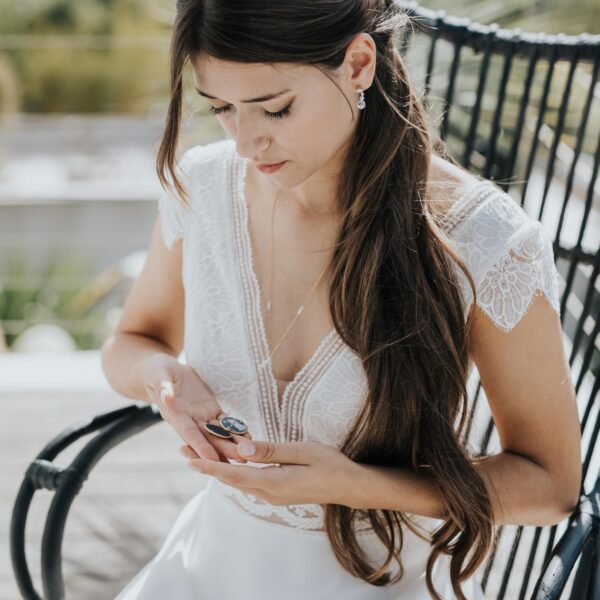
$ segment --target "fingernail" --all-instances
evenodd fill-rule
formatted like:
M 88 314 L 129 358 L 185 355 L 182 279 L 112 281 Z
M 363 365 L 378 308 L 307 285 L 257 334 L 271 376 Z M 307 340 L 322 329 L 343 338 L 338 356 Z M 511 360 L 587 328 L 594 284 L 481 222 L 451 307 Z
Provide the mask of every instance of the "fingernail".
M 160 397 L 161 401 L 164 401 L 164 399 L 167 394 L 172 396 L 174 392 L 172 384 L 170 381 L 163 381 L 164 384 L 162 388 L 160 393 Z
M 253 444 L 249 442 L 241 442 L 240 445 L 239 449 L 241 454 L 248 456 L 250 456 L 254 454 L 256 450 L 256 446 Z

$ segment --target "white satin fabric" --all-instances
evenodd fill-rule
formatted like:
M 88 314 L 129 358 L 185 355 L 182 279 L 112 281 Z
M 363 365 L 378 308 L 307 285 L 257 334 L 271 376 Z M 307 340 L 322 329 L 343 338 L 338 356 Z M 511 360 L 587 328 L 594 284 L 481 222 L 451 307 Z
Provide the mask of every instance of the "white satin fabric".
M 385 587 L 375 587 L 351 575 L 337 562 L 324 533 L 281 525 L 257 518 L 235 504 L 217 488 L 217 479 L 211 479 L 206 488 L 194 496 L 183 509 L 158 553 L 117 596 L 115 600 L 218 600 L 269 600 L 278 598 L 289 600 L 431 600 L 425 584 L 424 567 L 428 546 L 406 527 L 405 532 L 403 559 L 405 574 L 399 583 Z M 446 556 L 435 564 L 434 585 L 445 600 L 455 599 L 448 577 L 448 561 Z M 381 564 L 385 556 L 383 547 L 371 532 L 363 531 L 358 533 L 360 543 L 375 564 Z M 469 600 L 485 600 L 478 579 L 473 578 L 461 588 Z

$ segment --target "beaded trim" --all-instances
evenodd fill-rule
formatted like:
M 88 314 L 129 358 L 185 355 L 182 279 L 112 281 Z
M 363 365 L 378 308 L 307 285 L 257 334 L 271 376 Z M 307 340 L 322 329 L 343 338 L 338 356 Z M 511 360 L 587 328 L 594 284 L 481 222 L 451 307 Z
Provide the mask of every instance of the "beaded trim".
M 311 390 L 340 351 L 342 347 L 342 340 L 333 328 L 321 341 L 311 358 L 296 374 L 293 380 L 285 386 L 282 401 L 282 420 L 285 426 L 284 439 L 291 441 L 303 441 L 305 437 L 301 425 L 303 418 L 306 400 Z
M 286 384 L 280 402 L 277 382 L 273 374 L 271 359 L 268 359 L 267 367 L 259 370 L 259 394 L 261 410 L 268 438 L 276 442 L 300 441 L 304 439 L 302 423 L 306 401 L 310 391 L 324 372 L 341 352 L 345 345 L 333 327 L 319 344 L 312 355 L 290 382 Z M 253 264 L 253 255 L 249 227 L 249 214 L 244 192 L 245 177 L 248 163 L 246 159 L 240 159 L 232 146 L 230 160 L 232 172 L 230 180 L 234 188 L 231 196 L 233 204 L 235 243 L 242 284 L 246 319 L 249 329 L 248 334 L 251 341 L 251 349 L 256 367 L 266 361 L 270 353 L 261 308 L 261 291 Z

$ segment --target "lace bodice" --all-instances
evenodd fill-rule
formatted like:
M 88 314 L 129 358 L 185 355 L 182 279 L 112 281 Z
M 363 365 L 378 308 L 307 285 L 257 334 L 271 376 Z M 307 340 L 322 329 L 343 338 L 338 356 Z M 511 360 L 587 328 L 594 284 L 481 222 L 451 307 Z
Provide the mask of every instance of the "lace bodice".
M 210 387 L 223 410 L 246 421 L 255 439 L 278 442 L 313 441 L 339 446 L 358 413 L 366 391 L 366 380 L 360 358 L 344 344 L 334 328 L 325 336 L 308 362 L 285 387 L 279 402 L 277 382 L 270 367 L 258 372 L 258 365 L 268 357 L 269 351 L 260 309 L 260 289 L 253 265 L 244 187 L 247 160 L 238 157 L 233 140 L 228 139 L 190 148 L 181 159 L 179 172 L 190 195 L 191 211 L 167 190 L 161 194 L 158 203 L 162 235 L 168 248 L 177 239 L 183 238 L 182 276 L 185 292 L 185 321 L 184 350 L 186 361 Z M 442 230 L 465 261 L 475 279 L 479 306 L 500 329 L 510 331 L 523 316 L 536 293 L 542 293 L 559 314 L 559 286 L 551 242 L 540 223 L 527 215 L 512 198 L 489 181 L 480 181 L 456 200 L 440 222 Z M 215 480 L 217 487 L 243 509 L 264 519 L 306 530 L 323 530 L 323 507 L 318 504 L 276 506 Z M 471 289 L 462 271 L 455 267 L 466 302 L 465 318 L 472 301 Z M 244 395 L 239 394 L 254 379 L 254 383 Z

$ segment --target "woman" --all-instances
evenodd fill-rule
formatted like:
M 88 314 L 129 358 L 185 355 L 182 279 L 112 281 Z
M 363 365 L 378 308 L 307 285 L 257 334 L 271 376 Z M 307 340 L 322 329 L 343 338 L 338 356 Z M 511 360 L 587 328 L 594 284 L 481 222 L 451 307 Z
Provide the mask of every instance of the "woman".
M 540 225 L 490 181 L 478 178 L 442 156 L 442 143 L 430 134 L 426 116 L 392 38 L 406 22 L 390 0 L 282 0 L 251 3 L 238 0 L 188 1 L 180 5 L 172 40 L 171 101 L 156 165 L 164 190 L 145 268 L 131 291 L 115 334 L 103 348 L 103 369 L 114 388 L 129 397 L 152 401 L 185 442 L 183 452 L 210 483 L 185 506 L 158 553 L 119 594 L 119 600 L 176 598 L 397 599 L 484 598 L 476 574 L 493 546 L 495 524 L 557 524 L 575 508 L 580 488 L 579 426 L 574 391 L 562 344 L 556 271 L 550 242 Z M 229 138 L 187 150 L 181 162 L 175 161 L 182 101 L 182 72 L 189 59 L 198 93 L 207 99 Z M 476 363 L 503 445 L 500 453 L 477 461 L 460 440 L 464 433 L 468 376 Z M 187 364 L 176 361 L 184 348 Z

